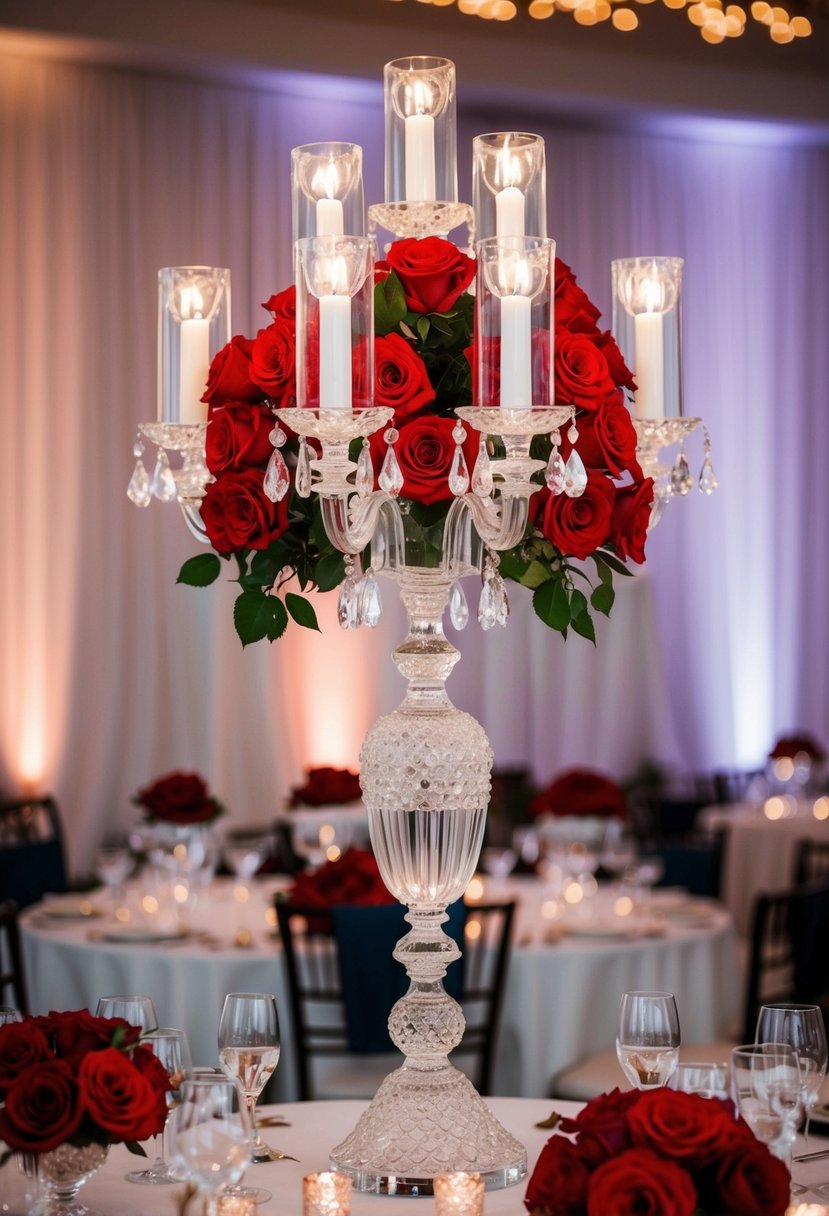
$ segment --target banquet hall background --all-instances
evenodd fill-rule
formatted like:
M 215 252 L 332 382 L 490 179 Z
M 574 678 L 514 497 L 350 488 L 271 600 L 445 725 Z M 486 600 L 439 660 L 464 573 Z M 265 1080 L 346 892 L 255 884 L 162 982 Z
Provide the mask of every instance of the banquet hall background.
M 252 334 L 267 321 L 259 303 L 291 281 L 289 164 L 292 146 L 321 139 L 351 139 L 364 145 L 367 201 L 382 198 L 382 61 L 356 63 L 350 75 L 277 70 L 213 72 L 206 63 L 136 62 L 6 28 L 26 24 L 11 4 L 0 7 L 0 323 L 3 437 L 0 447 L 0 784 L 7 793 L 54 791 L 64 812 L 71 869 L 86 873 L 100 837 L 136 817 L 129 798 L 140 785 L 171 768 L 199 769 L 237 822 L 268 822 L 309 765 L 357 766 L 361 739 L 376 715 L 397 705 L 404 688 L 388 657 L 404 626 L 394 589 L 387 585 L 381 627 L 347 634 L 337 628 L 332 596 L 320 600 L 321 634 L 290 627 L 282 642 L 242 650 L 232 626 L 233 583 L 206 591 L 175 585 L 178 568 L 197 548 L 174 505 L 137 511 L 126 497 L 136 427 L 156 414 L 157 268 L 195 262 L 232 268 L 232 332 Z M 648 564 L 620 586 L 611 619 L 600 624 L 597 648 L 574 636 L 564 644 L 533 617 L 529 594 L 513 589 L 509 627 L 484 635 L 473 621 L 459 642 L 463 657 L 448 685 L 453 701 L 479 718 L 493 743 L 496 767 L 527 765 L 539 785 L 574 763 L 624 777 L 648 760 L 681 772 L 759 766 L 777 735 L 798 729 L 829 743 L 827 596 L 829 313 L 829 117 L 826 89 L 815 89 L 815 111 L 777 121 L 617 107 L 569 108 L 538 87 L 531 103 L 480 89 L 465 104 L 463 55 L 459 54 L 459 193 L 469 198 L 471 136 L 512 126 L 538 131 L 547 141 L 549 232 L 610 326 L 610 259 L 645 252 L 684 257 L 684 410 L 709 426 L 720 490 L 672 503 L 649 541 Z M 389 55 L 435 49 L 434 21 L 426 45 L 389 45 Z M 702 462 L 697 436 L 689 444 L 692 467 Z

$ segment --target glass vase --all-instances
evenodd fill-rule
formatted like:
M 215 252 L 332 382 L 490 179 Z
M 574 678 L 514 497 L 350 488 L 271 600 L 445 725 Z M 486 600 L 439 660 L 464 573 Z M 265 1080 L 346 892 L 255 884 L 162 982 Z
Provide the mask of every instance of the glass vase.
M 376 538 L 372 545 L 373 561 L 380 565 L 378 554 L 389 555 L 380 568 L 397 581 L 409 618 L 408 637 L 394 650 L 394 662 L 409 684 L 400 708 L 380 718 L 368 733 L 360 757 L 361 778 L 373 849 L 386 886 L 408 909 L 406 919 L 412 928 L 397 945 L 393 956 L 405 967 L 411 986 L 393 1008 L 389 1020 L 390 1038 L 404 1055 L 404 1064 L 386 1078 L 353 1132 L 331 1152 L 331 1165 L 350 1176 L 358 1190 L 392 1194 L 432 1195 L 434 1176 L 454 1171 L 479 1172 L 490 1190 L 517 1182 L 526 1172 L 526 1149 L 498 1123 L 465 1074 L 451 1064 L 447 1055 L 461 1042 L 465 1024 L 461 1007 L 442 987 L 448 965 L 461 956 L 456 942 L 444 932 L 447 905 L 461 898 L 474 871 L 482 843 L 490 791 L 491 749 L 481 724 L 451 703 L 444 685 L 460 654 L 444 635 L 442 619 L 456 578 L 480 569 L 480 548 L 459 546 L 436 555 L 406 526 L 403 545 L 391 546 Z
M 96 1143 L 80 1146 L 65 1143 L 48 1152 L 38 1154 L 37 1169 L 41 1198 L 35 1209 L 36 1216 L 95 1216 L 92 1212 L 76 1200 L 80 1189 L 97 1171 L 105 1162 L 108 1151 L 107 1146 Z

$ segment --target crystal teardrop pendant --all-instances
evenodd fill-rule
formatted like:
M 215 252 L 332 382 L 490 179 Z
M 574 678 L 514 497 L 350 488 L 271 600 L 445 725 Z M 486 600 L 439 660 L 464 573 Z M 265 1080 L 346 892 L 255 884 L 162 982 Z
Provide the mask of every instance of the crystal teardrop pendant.
M 340 626 L 344 629 L 355 629 L 359 627 L 359 607 L 358 603 L 359 593 L 358 581 L 351 575 L 347 575 L 340 588 L 337 613 Z
M 311 468 L 309 447 L 304 437 L 300 442 L 297 461 L 295 486 L 297 494 L 302 498 L 310 498 L 311 490 Z
M 368 441 L 364 439 L 357 463 L 355 485 L 358 495 L 362 498 L 368 497 L 374 490 L 374 470 Z
M 680 451 L 671 474 L 671 487 L 673 492 L 679 496 L 683 496 L 687 495 L 693 485 L 693 481 L 687 459 L 683 451 Z
M 463 630 L 469 622 L 469 608 L 463 588 L 460 582 L 456 581 L 452 585 L 450 592 L 449 603 L 450 620 L 454 628 L 459 631 Z
M 147 507 L 151 502 L 150 481 L 142 460 L 139 455 L 127 488 L 127 497 L 138 507 Z
M 483 583 L 478 608 L 478 621 L 481 628 L 487 632 L 497 623 L 498 605 L 491 577 L 486 577 Z
M 577 451 L 572 449 L 565 466 L 565 484 L 564 489 L 567 496 L 573 498 L 580 497 L 585 491 L 588 479 L 585 467 Z
M 547 466 L 545 476 L 547 486 L 555 496 L 564 492 L 566 483 L 566 472 L 565 465 L 558 447 L 553 447 Z
M 485 436 L 481 435 L 477 458 L 471 480 L 471 490 L 477 497 L 488 497 L 492 494 L 493 486 L 493 481 L 490 458 L 488 454 Z
M 378 480 L 381 489 L 394 498 L 399 495 L 403 487 L 403 477 L 392 446 L 389 446 L 386 453 Z
M 176 498 L 176 489 L 175 482 L 168 458 L 165 450 L 161 447 L 150 483 L 150 491 L 153 497 L 162 502 L 169 502 Z
M 450 470 L 448 481 L 450 489 L 455 496 L 460 496 L 468 491 L 470 483 L 470 478 L 462 447 L 458 445 L 455 449 Z
M 372 629 L 379 624 L 382 612 L 382 607 L 378 584 L 373 574 L 369 571 L 362 579 L 359 591 L 359 621 Z
M 496 608 L 496 622 L 499 626 L 506 627 L 509 614 L 509 602 L 505 582 L 498 572 L 493 579 L 493 583 L 495 583 L 494 592 Z
M 290 481 L 288 470 L 284 460 L 279 450 L 275 448 L 270 457 L 266 470 L 264 481 L 264 493 L 274 503 L 280 502 L 289 489 Z
M 706 455 L 700 474 L 698 483 L 699 489 L 703 494 L 710 495 L 719 485 L 710 457 Z

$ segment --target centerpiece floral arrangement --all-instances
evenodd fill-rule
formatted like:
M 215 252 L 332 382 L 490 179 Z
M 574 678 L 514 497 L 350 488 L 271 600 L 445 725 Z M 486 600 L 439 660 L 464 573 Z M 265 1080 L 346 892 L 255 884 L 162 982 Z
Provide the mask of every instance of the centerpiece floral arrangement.
M 138 791 L 133 798 L 133 803 L 143 808 L 147 821 L 151 823 L 164 823 L 184 826 L 211 823 L 223 813 L 223 806 L 209 791 L 205 780 L 197 773 L 175 771 L 161 777 Z
M 0 1027 L 0 1138 L 10 1150 L 41 1155 L 66 1144 L 81 1148 L 94 1144 L 104 1146 L 124 1142 L 131 1151 L 146 1155 L 139 1143 L 163 1132 L 168 1112 L 166 1094 L 170 1087 L 168 1074 L 150 1048 L 139 1043 L 140 1029 L 120 1019 L 99 1018 L 81 1010 L 28 1018 Z
M 289 803 L 289 807 L 322 807 L 330 805 L 345 805 L 357 801 L 361 798 L 359 775 L 348 769 L 340 769 L 329 766 L 322 766 L 306 769 L 304 785 L 292 787 Z
M 253 337 L 235 336 L 213 360 L 203 401 L 209 405 L 205 460 L 213 479 L 207 486 L 200 512 L 212 549 L 184 563 L 178 581 L 204 587 L 218 579 L 222 559 L 234 559 L 240 591 L 234 607 L 235 626 L 243 644 L 282 636 L 290 619 L 306 627 L 319 628 L 308 592 L 332 590 L 345 578 L 344 559 L 326 537 L 316 496 L 300 498 L 293 483 L 299 440 L 291 433 L 283 450 L 292 481 L 288 494 L 276 504 L 265 495 L 263 480 L 271 453 L 272 409 L 296 404 L 296 343 L 295 290 L 292 286 L 264 302 L 272 320 Z M 566 636 L 569 629 L 595 642 L 591 611 L 609 614 L 614 600 L 613 575 L 630 573 L 624 562 L 642 563 L 654 489 L 652 479 L 644 477 L 636 458 L 637 437 L 624 396 L 636 386 L 612 335 L 599 327 L 600 314 L 565 263 L 557 260 L 555 274 L 554 401 L 577 408 L 578 449 L 588 477 L 580 498 L 551 493 L 539 474 L 539 489 L 530 500 L 530 521 L 522 544 L 500 554 L 500 574 L 532 590 L 534 610 L 546 624 Z M 395 408 L 393 426 L 400 432 L 394 451 L 403 479 L 401 499 L 426 540 L 439 549 L 444 522 L 453 498 L 448 479 L 454 453 L 455 407 L 473 404 L 473 281 L 476 263 L 448 240 L 432 236 L 397 240 L 377 267 L 375 291 L 375 405 Z M 381 470 L 385 447 L 381 433 L 371 437 L 371 453 L 376 477 Z M 479 444 L 474 432 L 465 440 L 464 455 L 471 475 Z M 547 461 L 552 447 L 546 435 L 533 440 L 532 456 Z M 565 427 L 561 439 L 561 456 L 566 462 L 572 446 Z
M 301 906 L 331 908 L 340 905 L 377 905 L 397 902 L 382 880 L 378 864 L 372 851 L 349 847 L 338 859 L 326 861 L 322 866 L 312 871 L 306 871 L 297 875 L 287 897 L 288 902 Z
M 564 1118 L 542 1151 L 526 1191 L 525 1206 L 533 1216 L 691 1216 L 695 1213 L 725 1216 L 783 1216 L 790 1203 L 790 1179 L 787 1167 L 762 1144 L 729 1102 L 661 1088 L 649 1091 L 612 1092 L 590 1101 L 575 1118 Z
M 535 816 L 574 816 L 625 819 L 627 815 L 627 800 L 624 792 L 617 783 L 605 775 L 594 770 L 582 768 L 572 768 L 560 774 L 530 801 L 529 810 Z

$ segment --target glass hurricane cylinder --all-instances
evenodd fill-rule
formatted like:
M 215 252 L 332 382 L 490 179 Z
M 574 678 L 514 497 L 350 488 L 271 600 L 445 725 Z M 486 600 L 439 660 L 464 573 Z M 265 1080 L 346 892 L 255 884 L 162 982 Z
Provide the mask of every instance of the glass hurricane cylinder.
M 296 361 L 298 406 L 326 411 L 371 405 L 373 386 L 373 289 L 374 245 L 370 239 L 362 237 L 327 235 L 299 240 L 296 245 Z
M 229 342 L 231 334 L 230 301 L 230 270 L 200 266 L 163 268 L 159 272 L 158 423 L 194 425 L 207 420 L 207 405 L 201 401 L 213 357 Z
M 393 60 L 384 68 L 386 202 L 457 202 L 456 129 L 456 76 L 454 63 L 442 57 L 416 56 Z
M 655 421 L 682 416 L 681 318 L 680 303 L 683 263 L 682 258 L 661 256 L 618 259 L 612 262 L 613 309 L 612 333 L 626 362 L 633 372 L 638 387 L 635 396 L 635 419 Z
M 293 242 L 310 237 L 333 235 L 363 236 L 365 232 L 365 219 L 362 165 L 362 148 L 357 144 L 341 142 L 329 142 L 304 145 L 293 149 L 291 155 L 292 225 Z
M 478 242 L 478 262 L 476 296 L 476 352 L 477 370 L 476 405 L 497 406 L 507 410 L 523 410 L 551 404 L 553 395 L 552 359 L 553 351 L 555 242 L 546 238 L 517 236 L 485 239 Z
M 477 239 L 530 235 L 544 238 L 547 234 L 545 147 L 543 138 L 534 134 L 518 132 L 502 132 L 476 136 L 473 141 L 473 204 Z

